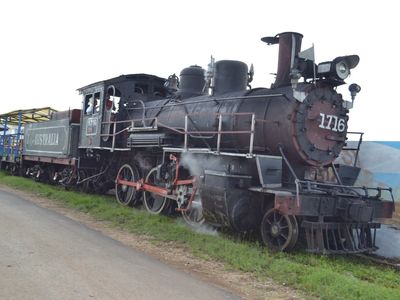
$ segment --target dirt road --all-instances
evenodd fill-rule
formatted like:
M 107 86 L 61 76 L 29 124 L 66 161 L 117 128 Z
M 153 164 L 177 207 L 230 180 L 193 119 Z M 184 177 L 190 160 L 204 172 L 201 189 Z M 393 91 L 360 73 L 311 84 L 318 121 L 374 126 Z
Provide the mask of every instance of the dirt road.
M 235 295 L 166 265 L 101 233 L 58 213 L 36 205 L 12 193 L 0 190 L 0 299 L 7 299 L 239 299 Z

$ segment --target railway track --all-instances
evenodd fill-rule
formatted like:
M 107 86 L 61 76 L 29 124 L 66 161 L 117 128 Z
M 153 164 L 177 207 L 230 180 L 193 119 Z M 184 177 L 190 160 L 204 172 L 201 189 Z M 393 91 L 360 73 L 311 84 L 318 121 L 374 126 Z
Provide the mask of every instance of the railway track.
M 389 258 L 380 256 L 373 254 L 355 254 L 356 257 L 364 259 L 380 265 L 388 266 L 398 271 L 400 271 L 400 259 L 398 258 Z

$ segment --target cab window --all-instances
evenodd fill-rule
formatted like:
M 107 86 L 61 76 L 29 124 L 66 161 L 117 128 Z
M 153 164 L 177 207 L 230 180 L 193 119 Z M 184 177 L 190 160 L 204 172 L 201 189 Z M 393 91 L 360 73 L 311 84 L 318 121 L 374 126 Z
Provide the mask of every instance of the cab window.
M 98 93 L 90 94 L 85 95 L 85 114 L 88 115 L 95 114 L 100 112 L 101 104 L 101 94 L 99 91 Z

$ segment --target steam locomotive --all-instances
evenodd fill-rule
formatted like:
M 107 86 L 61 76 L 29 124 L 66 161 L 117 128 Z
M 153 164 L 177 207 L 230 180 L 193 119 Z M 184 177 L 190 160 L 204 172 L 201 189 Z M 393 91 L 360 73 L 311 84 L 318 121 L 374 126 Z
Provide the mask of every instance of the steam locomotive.
M 356 83 L 349 86 L 351 100 L 347 101 L 336 91 L 360 61 L 358 55 L 340 56 L 331 61 L 315 64 L 312 49 L 301 51 L 302 34 L 292 32 L 284 32 L 272 37 L 261 38 L 268 45 L 279 44 L 278 68 L 275 81 L 270 88 L 252 88 L 253 68 L 240 61 L 222 60 L 217 62 L 212 58 L 207 70 L 195 65 L 182 70 L 179 77 L 174 74 L 167 79 L 147 74 L 125 75 L 91 84 L 78 89 L 83 98 L 82 109 L 51 113 L 48 121 L 24 124 L 23 149 L 17 141 L 8 153 L 5 129 L 2 142 L 2 165 L 40 180 L 62 184 L 67 187 L 77 186 L 84 191 L 102 192 L 114 188 L 117 201 L 123 205 L 135 206 L 142 204 L 152 214 L 169 214 L 179 212 L 188 223 L 195 225 L 205 222 L 218 227 L 229 227 L 241 232 L 259 232 L 264 243 L 273 250 L 288 251 L 303 243 L 307 251 L 322 253 L 354 253 L 376 250 L 375 237 L 380 224 L 376 219 L 391 218 L 395 206 L 391 189 L 354 186 L 360 169 L 355 164 L 351 166 L 338 164 L 335 160 L 346 149 L 348 113 L 360 88 Z

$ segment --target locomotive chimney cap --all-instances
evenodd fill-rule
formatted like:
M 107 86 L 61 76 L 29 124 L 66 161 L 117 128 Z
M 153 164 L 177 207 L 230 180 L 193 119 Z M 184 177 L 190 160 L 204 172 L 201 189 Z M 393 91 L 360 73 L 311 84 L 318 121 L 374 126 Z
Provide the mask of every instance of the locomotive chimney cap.
M 298 35 L 302 37 L 303 37 L 303 35 L 299 33 L 295 32 L 283 32 L 278 34 L 273 37 L 265 37 L 261 38 L 261 40 L 269 45 L 273 45 L 279 43 L 279 37 L 283 35 L 289 34 Z

